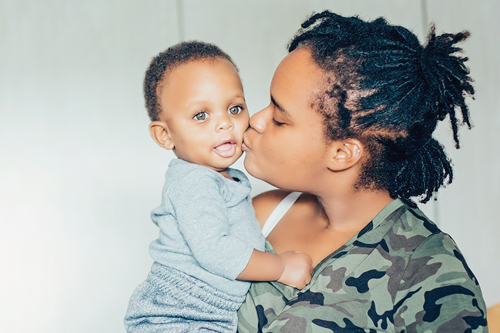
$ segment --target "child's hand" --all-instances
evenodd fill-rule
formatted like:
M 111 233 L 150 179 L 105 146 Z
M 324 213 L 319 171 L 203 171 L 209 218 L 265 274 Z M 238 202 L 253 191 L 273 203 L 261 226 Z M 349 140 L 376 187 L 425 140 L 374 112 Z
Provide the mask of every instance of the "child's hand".
M 312 260 L 309 256 L 302 253 L 298 251 L 289 251 L 281 254 L 279 256 L 283 264 L 284 268 L 280 278 L 277 281 L 291 286 L 298 289 L 302 289 L 311 281 L 312 265 Z

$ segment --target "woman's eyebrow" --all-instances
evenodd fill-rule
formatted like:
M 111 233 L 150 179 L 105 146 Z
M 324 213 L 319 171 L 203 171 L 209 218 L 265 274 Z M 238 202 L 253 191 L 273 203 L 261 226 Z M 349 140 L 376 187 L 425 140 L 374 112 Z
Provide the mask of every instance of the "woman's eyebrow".
M 290 114 L 278 103 L 272 95 L 271 96 L 271 102 L 282 112 L 289 117 L 290 117 Z

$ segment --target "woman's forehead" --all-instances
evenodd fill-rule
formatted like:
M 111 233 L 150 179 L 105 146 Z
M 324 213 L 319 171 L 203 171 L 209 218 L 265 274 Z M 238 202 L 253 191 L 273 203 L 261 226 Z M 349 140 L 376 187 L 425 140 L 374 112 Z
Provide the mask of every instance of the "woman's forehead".
M 291 52 L 281 61 L 276 70 L 276 73 L 284 72 L 293 75 L 301 74 L 303 75 L 320 68 L 315 64 L 312 55 L 311 50 L 307 47 L 300 47 Z
M 321 68 L 314 62 L 311 52 L 308 47 L 300 47 L 288 54 L 277 67 L 271 85 L 271 96 L 279 102 L 286 108 L 299 104 L 311 104 L 312 99 L 325 92 L 325 84 L 327 76 Z

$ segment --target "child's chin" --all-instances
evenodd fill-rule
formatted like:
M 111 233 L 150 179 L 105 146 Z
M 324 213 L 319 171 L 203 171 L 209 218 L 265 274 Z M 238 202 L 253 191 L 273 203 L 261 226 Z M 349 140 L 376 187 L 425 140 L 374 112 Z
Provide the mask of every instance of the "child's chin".
M 233 165 L 233 164 L 239 159 L 233 156 L 232 158 L 228 158 L 224 161 L 221 164 L 220 162 L 220 167 L 224 169 L 225 169 Z

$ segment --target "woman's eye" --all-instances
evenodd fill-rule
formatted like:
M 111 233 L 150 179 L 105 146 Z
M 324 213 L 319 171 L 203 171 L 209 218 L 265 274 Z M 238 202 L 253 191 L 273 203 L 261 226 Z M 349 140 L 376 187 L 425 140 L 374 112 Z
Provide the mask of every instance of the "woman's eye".
M 240 113 L 243 109 L 241 106 L 235 106 L 231 108 L 228 111 L 229 114 L 235 115 Z
M 281 126 L 285 124 L 286 123 L 279 122 L 273 118 L 272 119 L 273 123 L 277 126 Z
M 200 121 L 205 120 L 209 117 L 207 113 L 205 112 L 200 112 L 193 117 L 196 120 Z

